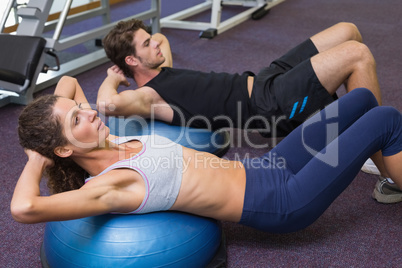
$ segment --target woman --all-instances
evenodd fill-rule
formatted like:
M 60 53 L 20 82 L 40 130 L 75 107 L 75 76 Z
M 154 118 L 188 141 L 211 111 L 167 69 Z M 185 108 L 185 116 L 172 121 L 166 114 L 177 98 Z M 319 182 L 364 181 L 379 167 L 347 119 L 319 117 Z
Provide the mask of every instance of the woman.
M 119 138 L 108 134 L 109 130 L 100 119 L 95 111 L 89 108 L 82 90 L 74 78 L 63 77 L 54 92 L 64 97 L 45 96 L 28 105 L 20 116 L 19 129 L 20 141 L 28 156 L 28 161 L 18 181 L 11 203 L 11 211 L 15 220 L 26 223 L 32 223 L 59 220 L 66 220 L 107 213 L 145 213 L 162 210 L 176 210 L 227 221 L 238 222 L 267 232 L 290 232 L 302 229 L 313 223 L 351 182 L 369 156 L 382 149 L 384 165 L 391 178 L 401 187 L 402 183 L 402 118 L 398 111 L 390 107 L 378 107 L 373 94 L 366 89 L 355 89 L 312 117 L 295 130 L 270 152 L 261 158 L 229 161 L 207 153 L 184 148 L 161 137 L 150 137 Z M 49 182 L 54 194 L 50 196 L 40 196 L 39 185 L 44 170 L 49 174 Z M 84 184 L 87 172 L 90 176 Z

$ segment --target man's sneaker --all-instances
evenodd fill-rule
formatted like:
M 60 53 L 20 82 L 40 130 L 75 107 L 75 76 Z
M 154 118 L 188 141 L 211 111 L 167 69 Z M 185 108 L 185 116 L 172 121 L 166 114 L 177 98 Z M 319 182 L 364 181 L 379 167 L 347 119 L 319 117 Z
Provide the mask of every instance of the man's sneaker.
M 366 173 L 377 175 L 381 175 L 377 167 L 371 159 L 369 158 L 364 164 L 360 170 Z
M 379 202 L 388 204 L 391 203 L 397 203 L 402 201 L 402 192 L 395 183 L 390 183 L 387 179 L 387 178 L 380 177 L 375 186 L 372 196 L 375 199 Z

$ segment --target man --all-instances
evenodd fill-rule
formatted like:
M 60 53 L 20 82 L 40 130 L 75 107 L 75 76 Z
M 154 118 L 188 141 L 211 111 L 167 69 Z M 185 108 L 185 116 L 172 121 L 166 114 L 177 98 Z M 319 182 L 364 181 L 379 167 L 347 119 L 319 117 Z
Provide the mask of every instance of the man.
M 117 65 L 108 69 L 108 75 L 99 90 L 97 104 L 100 111 L 106 115 L 125 116 L 137 115 L 164 121 L 170 124 L 213 129 L 230 127 L 258 129 L 264 136 L 285 136 L 311 115 L 324 107 L 336 98 L 336 90 L 344 83 L 347 92 L 359 87 L 365 87 L 371 90 L 381 105 L 381 95 L 376 72 L 376 63 L 369 49 L 362 42 L 362 37 L 356 26 L 350 23 L 339 23 L 313 36 L 261 70 L 256 76 L 250 72 L 239 74 L 215 73 L 205 73 L 197 71 L 174 69 L 169 42 L 166 37 L 159 33 L 150 35 L 141 21 L 132 20 L 120 23 L 102 40 L 107 56 Z M 117 89 L 120 84 L 129 85 L 125 76 L 133 78 L 139 88 L 118 93 Z M 376 199 L 381 202 L 381 196 L 389 196 L 382 192 L 383 183 L 377 183 Z M 378 152 L 373 158 L 377 165 L 384 165 Z M 401 191 L 397 189 L 398 201 L 402 196 Z
M 257 128 L 267 136 L 285 136 L 312 114 L 332 102 L 340 85 L 344 83 L 347 91 L 360 87 L 365 87 L 371 90 L 381 104 L 381 94 L 377 78 L 375 60 L 367 47 L 361 43 L 362 38 L 356 26 L 350 23 L 339 23 L 311 37 L 274 62 L 268 67 L 261 70 L 256 76 L 250 72 L 239 74 L 215 73 L 205 73 L 189 70 L 172 69 L 172 57 L 169 43 L 166 37 L 159 33 L 151 36 L 142 22 L 137 20 L 124 21 L 120 22 L 103 40 L 105 51 L 109 58 L 117 65 L 108 70 L 108 75 L 98 93 L 98 109 L 107 115 L 121 115 L 126 116 L 135 115 L 164 121 L 170 124 L 215 129 L 227 127 L 248 128 Z M 129 85 L 124 75 L 134 79 L 139 88 L 117 93 L 117 87 L 121 84 Z

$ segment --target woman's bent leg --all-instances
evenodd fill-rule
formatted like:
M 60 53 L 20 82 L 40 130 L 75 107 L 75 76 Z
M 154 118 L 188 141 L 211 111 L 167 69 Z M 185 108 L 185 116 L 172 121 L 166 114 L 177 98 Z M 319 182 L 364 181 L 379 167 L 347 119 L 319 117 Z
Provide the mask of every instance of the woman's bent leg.
M 285 139 L 276 146 L 271 152 L 275 152 L 285 158 L 287 167 L 295 174 L 301 169 L 315 156 L 314 152 L 320 152 L 328 144 L 363 115 L 368 111 L 378 105 L 372 93 L 366 89 L 356 89 L 329 105 L 325 109 L 314 115 L 288 135 Z
M 338 104 L 334 103 L 299 127 L 270 152 L 271 155 L 275 154 L 277 158 L 281 157 L 286 160 L 283 170 L 275 169 L 251 168 L 247 169 L 247 176 L 246 195 L 241 223 L 263 230 L 273 232 L 290 232 L 299 230 L 306 227 L 316 220 L 328 207 L 339 194 L 347 187 L 357 174 L 365 160 L 378 150 L 382 149 L 384 154 L 389 156 L 399 153 L 402 149 L 402 131 L 401 114 L 393 108 L 387 107 L 379 107 L 372 109 L 373 103 L 361 106 L 360 102 L 370 103 L 373 98 L 371 93 L 367 94 L 367 90 L 357 90 L 346 95 L 340 99 Z M 338 108 L 338 118 L 329 116 L 334 114 Z
M 396 110 L 390 107 L 376 107 L 365 114 L 321 151 L 316 154 L 304 167 L 287 182 L 288 199 L 292 200 L 287 202 L 298 207 L 294 213 L 295 220 L 300 228 L 304 228 L 316 220 L 328 207 L 346 188 L 356 176 L 364 162 L 374 153 L 381 149 L 385 155 L 389 157 L 399 155 L 399 160 L 402 149 L 402 118 L 400 113 Z M 401 164 L 400 162 L 397 167 L 400 168 Z

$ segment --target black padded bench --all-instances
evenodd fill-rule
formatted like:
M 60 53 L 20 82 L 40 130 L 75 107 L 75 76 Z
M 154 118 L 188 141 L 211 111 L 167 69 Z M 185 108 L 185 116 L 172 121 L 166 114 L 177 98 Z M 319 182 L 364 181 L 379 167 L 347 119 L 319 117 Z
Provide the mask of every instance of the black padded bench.
M 35 87 L 36 80 L 43 67 L 44 57 L 43 53 L 45 49 L 46 41 L 44 38 L 35 36 L 24 36 L 5 34 L 0 34 L 0 89 L 7 91 L 11 91 L 23 95 L 27 94 L 26 90 L 31 86 Z M 20 103 L 29 102 L 31 97 L 29 95 L 28 100 L 24 100 Z M 31 96 L 33 92 L 29 92 Z

